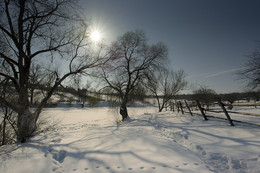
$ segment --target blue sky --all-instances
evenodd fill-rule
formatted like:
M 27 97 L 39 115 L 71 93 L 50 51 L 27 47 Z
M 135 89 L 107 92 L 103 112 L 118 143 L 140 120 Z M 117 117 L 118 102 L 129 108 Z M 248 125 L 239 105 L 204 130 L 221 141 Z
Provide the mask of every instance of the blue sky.
M 81 0 L 80 2 L 85 11 L 88 19 L 90 18 L 94 26 L 102 32 L 105 41 L 115 40 L 119 36 L 130 30 L 140 29 L 145 32 L 151 43 L 162 41 L 169 47 L 169 57 L 171 60 L 169 67 L 176 70 L 182 69 L 188 74 L 186 78 L 191 85 L 190 90 L 203 85 L 213 89 L 219 93 L 237 92 L 245 90 L 245 84 L 237 79 L 236 71 L 242 68 L 247 59 L 246 55 L 250 54 L 257 45 L 256 41 L 260 39 L 260 0 Z

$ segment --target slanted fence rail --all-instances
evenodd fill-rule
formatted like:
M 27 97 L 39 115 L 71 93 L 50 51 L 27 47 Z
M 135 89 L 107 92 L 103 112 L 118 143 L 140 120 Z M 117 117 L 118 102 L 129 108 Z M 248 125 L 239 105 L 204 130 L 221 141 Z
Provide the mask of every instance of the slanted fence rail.
M 208 118 L 214 118 L 228 121 L 230 125 L 230 126 L 234 126 L 234 124 L 233 122 L 241 123 L 245 124 L 252 125 L 260 127 L 260 122 L 259 124 L 251 122 L 243 121 L 231 118 L 230 113 L 235 114 L 243 115 L 248 116 L 253 116 L 260 117 L 260 111 L 259 114 L 254 113 L 240 112 L 228 110 L 224 107 L 228 105 L 225 105 L 219 98 L 218 100 L 218 104 L 221 109 L 222 110 L 213 110 L 211 109 L 207 110 L 201 106 L 201 104 L 199 100 L 196 100 L 196 105 L 193 104 L 191 107 L 186 100 L 182 101 L 176 101 L 172 106 L 173 110 L 172 108 L 173 113 L 176 109 L 174 109 L 174 105 L 177 108 L 178 113 L 181 111 L 182 114 L 187 113 L 189 113 L 192 117 L 194 113 L 195 114 L 202 116 L 204 119 L 204 120 L 208 120 Z M 212 113 L 217 113 L 221 114 L 224 113 L 225 117 L 226 118 L 212 115 L 208 114 L 211 112 Z M 194 107 L 196 107 L 196 109 L 199 109 L 200 113 L 196 112 L 193 111 Z M 209 113 L 206 113 L 207 112 Z

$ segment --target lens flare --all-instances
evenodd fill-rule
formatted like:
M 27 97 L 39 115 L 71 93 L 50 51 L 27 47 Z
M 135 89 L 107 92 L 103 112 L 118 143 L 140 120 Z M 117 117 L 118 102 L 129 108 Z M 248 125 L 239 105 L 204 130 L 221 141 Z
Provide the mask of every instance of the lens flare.
M 91 31 L 90 37 L 93 42 L 97 42 L 101 40 L 101 33 L 98 31 L 93 31 L 92 33 Z

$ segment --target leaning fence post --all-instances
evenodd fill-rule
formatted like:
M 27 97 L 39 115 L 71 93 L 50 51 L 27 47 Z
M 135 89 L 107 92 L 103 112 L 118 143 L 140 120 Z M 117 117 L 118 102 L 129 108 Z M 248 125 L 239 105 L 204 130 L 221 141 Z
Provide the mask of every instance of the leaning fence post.
M 182 104 L 179 100 L 180 109 L 181 107 L 182 114 L 184 114 L 183 107 L 182 108 Z
M 204 112 L 199 101 L 200 100 L 196 100 L 197 105 L 199 108 L 201 112 L 203 117 L 204 117 L 204 120 L 208 120 L 207 117 Z
M 186 100 L 185 101 L 186 107 L 187 107 L 191 115 L 192 117 L 193 115 L 188 104 Z
M 217 101 L 218 100 L 219 105 L 223 110 L 227 118 L 227 119 L 229 122 L 231 126 L 235 126 L 234 125 L 225 107 L 224 106 L 224 105 L 218 97 Z

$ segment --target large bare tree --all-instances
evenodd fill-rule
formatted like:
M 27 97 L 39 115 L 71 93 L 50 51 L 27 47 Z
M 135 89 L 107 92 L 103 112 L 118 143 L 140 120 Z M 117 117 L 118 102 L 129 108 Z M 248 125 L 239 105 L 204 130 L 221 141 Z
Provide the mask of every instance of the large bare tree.
M 128 117 L 127 106 L 131 93 L 133 94 L 135 89 L 140 88 L 137 86 L 142 83 L 146 75 L 150 71 L 163 65 L 163 61 L 167 58 L 167 49 L 164 44 L 160 43 L 153 45 L 148 45 L 146 37 L 143 31 L 135 30 L 136 31 L 127 32 L 116 41 L 110 46 L 108 55 L 109 59 L 105 66 L 102 67 L 103 74 L 102 75 L 103 80 L 104 80 L 109 88 L 120 97 L 121 103 L 120 108 L 120 112 L 123 121 Z
M 200 88 L 193 91 L 193 98 L 194 100 L 198 100 L 202 102 L 203 105 L 206 105 L 206 109 L 209 110 L 209 108 L 210 104 L 214 102 L 216 99 L 216 92 L 212 89 L 209 88 L 205 86 L 200 86 Z
M 246 63 L 245 64 L 245 68 L 242 70 L 238 72 L 238 74 L 241 78 L 247 82 L 249 87 L 253 89 L 260 88 L 260 42 L 259 40 L 257 48 L 249 55 L 248 54 L 248 59 Z
M 159 110 L 160 113 L 174 97 L 178 92 L 182 90 L 187 86 L 187 82 L 185 80 L 185 74 L 183 70 L 175 71 L 163 70 L 161 70 L 156 72 L 148 74 L 147 79 L 147 85 L 146 85 L 152 95 L 156 98 Z
M 0 0 L 0 60 L 1 64 L 0 73 L 1 77 L 12 81 L 12 85 L 15 90 L 14 94 L 17 99 L 12 100 L 0 96 L 0 101 L 18 114 L 17 126 L 18 130 L 17 138 L 18 142 L 24 142 L 32 136 L 36 129 L 36 123 L 43 108 L 56 89 L 64 80 L 73 75 L 86 74 L 86 70 L 97 66 L 101 63 L 101 59 L 96 54 L 88 54 L 87 30 L 88 26 L 86 20 L 79 15 L 79 10 L 76 1 L 72 0 L 8 0 Z M 44 98 L 40 102 L 35 109 L 30 109 L 29 98 L 30 75 L 32 63 L 45 65 L 46 72 L 47 76 L 54 76 L 56 81 L 52 83 Z M 56 63 L 58 66 L 52 65 Z

